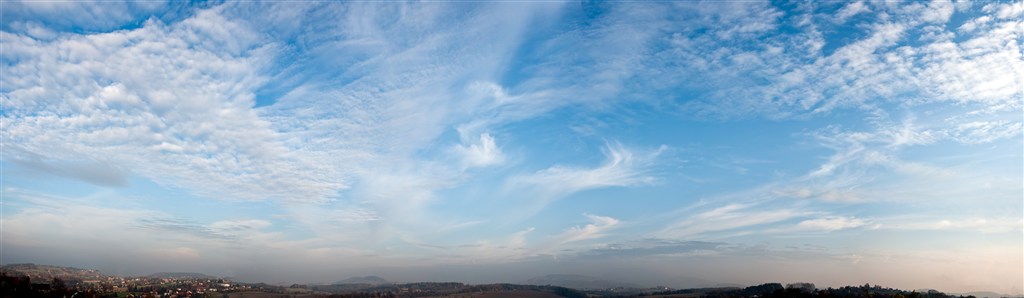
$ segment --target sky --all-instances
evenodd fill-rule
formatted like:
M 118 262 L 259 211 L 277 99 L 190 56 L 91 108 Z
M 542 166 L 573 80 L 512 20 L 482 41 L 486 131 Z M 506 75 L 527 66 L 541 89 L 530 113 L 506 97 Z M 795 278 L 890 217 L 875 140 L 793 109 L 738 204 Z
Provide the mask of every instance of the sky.
M 1 263 L 34 263 L 97 269 L 107 274 L 138 275 L 171 271 L 197 272 L 270 283 L 328 283 L 354 276 L 377 275 L 393 281 L 517 282 L 548 274 L 579 274 L 640 284 L 678 287 L 775 282 L 812 282 L 820 287 L 871 284 L 908 289 L 1023 293 L 1024 267 L 1024 1 L 824 1 L 494 2 L 172 2 L 0 1 Z

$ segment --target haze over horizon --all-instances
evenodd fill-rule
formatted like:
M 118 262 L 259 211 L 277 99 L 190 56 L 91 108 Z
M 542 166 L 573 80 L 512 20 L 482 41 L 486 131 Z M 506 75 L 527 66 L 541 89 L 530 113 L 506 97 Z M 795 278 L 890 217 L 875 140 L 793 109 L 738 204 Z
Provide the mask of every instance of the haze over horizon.
M 0 263 L 34 263 L 99 269 L 109 274 L 138 275 L 178 270 L 266 282 L 329 283 L 355 276 L 376 275 L 395 281 L 517 282 L 548 274 L 579 274 L 649 285 L 688 286 L 719 283 L 812 282 L 820 287 L 871 284 L 907 289 L 931 288 L 949 292 L 991 291 L 1022 295 L 1024 275 L 1024 1 L 836 2 L 683 1 L 675 2 L 330 2 L 308 1 L 199 3 L 0 1 L 0 142 Z

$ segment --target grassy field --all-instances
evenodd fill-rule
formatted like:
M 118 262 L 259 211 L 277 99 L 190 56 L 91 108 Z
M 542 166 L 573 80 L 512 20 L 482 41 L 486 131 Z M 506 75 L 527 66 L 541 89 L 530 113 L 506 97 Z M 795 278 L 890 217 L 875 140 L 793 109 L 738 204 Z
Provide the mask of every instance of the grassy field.
M 282 294 L 276 293 L 254 292 L 233 292 L 228 294 L 228 298 L 303 298 L 324 297 L 324 295 L 308 294 Z M 211 297 L 222 297 L 221 294 L 216 294 Z
M 555 298 L 562 297 L 549 292 L 534 291 L 524 290 L 522 291 L 507 291 L 495 292 L 473 293 L 462 293 L 436 297 L 434 298 L 497 298 L 501 297 L 518 298 Z
M 522 290 L 524 291 L 507 291 L 495 292 L 473 293 L 462 293 L 443 296 L 429 297 L 432 298 L 501 298 L 505 297 L 512 298 L 558 298 L 559 296 L 549 292 Z M 227 294 L 229 298 L 304 298 L 323 297 L 326 295 L 308 294 L 284 294 L 257 292 L 235 292 Z M 220 294 L 208 297 L 222 297 Z

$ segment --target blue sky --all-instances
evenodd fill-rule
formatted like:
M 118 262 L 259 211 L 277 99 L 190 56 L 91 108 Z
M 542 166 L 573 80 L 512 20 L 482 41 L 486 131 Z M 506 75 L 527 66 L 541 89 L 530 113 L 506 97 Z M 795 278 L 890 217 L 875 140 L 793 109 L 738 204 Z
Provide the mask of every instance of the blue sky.
M 265 282 L 329 282 L 372 273 L 396 281 L 514 282 L 545 274 L 569 273 L 680 287 L 722 283 L 813 282 L 821 286 L 875 284 L 912 289 L 1022 293 L 1024 242 L 1022 127 L 1024 4 L 1018 1 L 854 2 L 503 2 L 499 3 L 293 2 L 196 4 L 147 2 L 7 2 L 2 2 L 2 112 L 2 263 L 30 262 L 96 268 L 112 274 L 146 274 L 158 271 L 195 271 Z

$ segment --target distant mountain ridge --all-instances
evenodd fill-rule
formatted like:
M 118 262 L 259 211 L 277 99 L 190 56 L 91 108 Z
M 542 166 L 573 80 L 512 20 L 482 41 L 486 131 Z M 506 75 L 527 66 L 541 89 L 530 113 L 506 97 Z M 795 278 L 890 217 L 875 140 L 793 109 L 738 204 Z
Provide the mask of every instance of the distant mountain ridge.
M 8 264 L 0 267 L 0 271 L 18 274 L 22 274 L 31 277 L 35 279 L 46 280 L 54 278 L 59 278 L 67 280 L 92 280 L 103 279 L 109 276 L 99 272 L 98 270 L 46 265 L 39 265 L 31 263 L 24 263 L 20 264 Z
M 641 288 L 641 286 L 626 282 L 606 280 L 590 276 L 566 274 L 551 274 L 540 277 L 532 278 L 522 283 L 532 285 L 548 285 L 559 286 L 568 288 L 589 290 L 596 289 L 627 288 Z
M 117 275 L 106 275 L 95 269 L 83 269 L 79 268 L 48 265 L 41 265 L 30 263 L 25 263 L 21 264 L 11 264 L 3 265 L 0 270 L 7 272 L 27 275 L 35 279 L 44 279 L 59 278 L 69 280 L 96 280 L 105 279 Z M 189 272 L 160 272 L 144 276 L 150 278 L 198 279 L 218 279 L 219 277 L 209 275 L 201 273 Z
M 354 277 L 339 281 L 334 284 L 360 284 L 379 285 L 392 284 L 392 282 L 380 277 L 371 275 L 371 276 Z
M 476 293 L 480 292 L 499 293 L 486 297 L 499 297 L 517 291 L 525 295 L 557 294 L 565 297 L 580 294 L 571 291 L 582 290 L 597 296 L 608 295 L 616 297 L 632 295 L 623 293 L 642 293 L 658 295 L 693 294 L 701 294 L 710 298 L 743 297 L 768 297 L 776 291 L 786 289 L 781 284 L 773 283 L 741 288 L 741 285 L 728 283 L 708 284 L 702 288 L 684 288 L 676 289 L 659 287 L 655 289 L 626 282 L 612 281 L 584 275 L 558 274 L 551 274 L 540 277 L 532 278 L 519 284 L 491 284 L 469 285 L 457 282 L 429 282 L 395 283 L 377 276 L 352 277 L 338 282 L 333 285 L 311 285 L 310 289 L 337 294 L 366 292 L 371 294 L 376 293 L 403 293 L 403 288 L 414 289 L 446 295 L 454 293 Z M 70 281 L 104 280 L 108 278 L 122 276 L 102 274 L 99 270 L 26 263 L 13 263 L 0 266 L 0 272 L 8 281 L 28 277 L 35 283 L 45 283 L 54 278 Z M 899 294 L 909 297 L 911 291 L 865 285 L 826 289 L 835 297 L 852 297 L 866 298 L 857 295 L 864 294 L 888 296 Z M 946 294 L 940 291 L 928 289 L 915 289 L 916 293 L 925 293 L 934 298 L 963 298 L 967 296 L 973 296 L 977 298 L 1000 298 L 1005 297 L 1024 298 L 1023 294 L 1005 294 L 989 291 L 978 291 Z M 149 278 L 203 279 L 219 278 L 207 274 L 188 272 L 161 272 L 148 275 Z M 236 282 L 270 289 L 278 292 L 285 291 L 285 287 L 274 287 L 262 283 Z M 632 292 L 608 289 L 623 288 L 635 290 Z M 17 286 L 11 282 L 6 286 Z M 819 287 L 817 291 L 825 291 Z
M 993 298 L 1012 297 L 1016 298 L 1020 297 L 1024 297 L 1024 295 L 1019 295 L 1021 294 L 1015 295 L 1004 294 L 988 291 L 973 291 L 975 292 L 957 293 L 951 295 L 974 296 L 978 298 Z
M 205 274 L 201 273 L 191 272 L 159 272 L 148 275 L 147 277 L 152 278 L 163 278 L 186 279 L 217 279 L 218 277 Z

